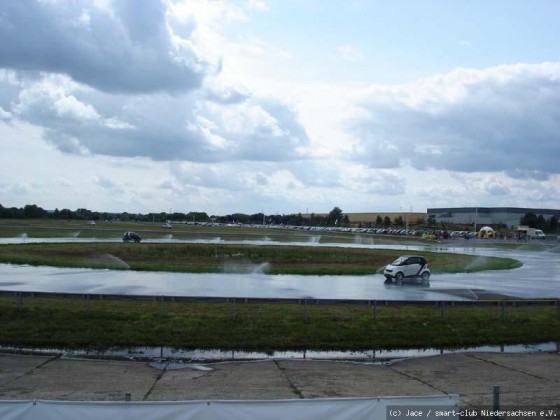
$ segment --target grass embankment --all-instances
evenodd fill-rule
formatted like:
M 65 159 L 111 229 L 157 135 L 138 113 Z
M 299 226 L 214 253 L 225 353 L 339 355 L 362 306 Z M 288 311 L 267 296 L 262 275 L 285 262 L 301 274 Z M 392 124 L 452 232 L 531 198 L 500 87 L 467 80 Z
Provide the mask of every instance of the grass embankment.
M 254 351 L 311 350 L 377 350 L 397 348 L 455 348 L 486 344 L 530 343 L 560 340 L 560 323 L 555 306 L 507 306 L 505 321 L 501 319 L 500 306 L 468 307 L 447 305 L 443 321 L 440 308 L 432 306 L 377 306 L 374 320 L 372 307 L 365 305 L 321 305 L 212 303 L 190 302 L 166 302 L 163 312 L 160 302 L 141 302 L 65 300 L 26 298 L 21 302 L 13 298 L 0 298 L 0 343 L 7 345 L 56 348 L 79 348 L 102 349 L 114 346 L 170 346 L 187 349 L 213 349 Z
M 263 263 L 267 263 L 266 272 L 272 274 L 311 274 L 358 275 L 375 273 L 398 256 L 407 252 L 400 250 L 362 249 L 331 247 L 285 246 L 265 246 L 202 244 L 97 243 L 75 244 L 45 244 L 36 244 L 0 245 L 0 262 L 23 264 L 75 267 L 124 269 L 155 271 L 198 272 L 250 272 Z M 432 272 L 437 273 L 471 272 L 494 269 L 508 269 L 518 267 L 522 264 L 516 260 L 506 258 L 482 257 L 450 253 L 437 253 L 421 252 L 428 260 Z

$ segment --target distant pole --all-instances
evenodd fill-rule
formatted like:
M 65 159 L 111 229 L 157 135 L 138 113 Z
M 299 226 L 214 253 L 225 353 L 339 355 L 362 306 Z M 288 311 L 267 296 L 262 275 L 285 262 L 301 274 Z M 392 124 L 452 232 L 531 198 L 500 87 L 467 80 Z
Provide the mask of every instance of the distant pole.
M 408 232 L 409 228 L 409 223 L 412 211 L 412 207 L 410 207 L 410 211 L 411 212 L 407 213 L 406 222 L 406 229 Z
M 477 226 L 477 217 L 478 207 L 475 207 L 475 211 L 474 224 L 474 231 L 476 234 Z

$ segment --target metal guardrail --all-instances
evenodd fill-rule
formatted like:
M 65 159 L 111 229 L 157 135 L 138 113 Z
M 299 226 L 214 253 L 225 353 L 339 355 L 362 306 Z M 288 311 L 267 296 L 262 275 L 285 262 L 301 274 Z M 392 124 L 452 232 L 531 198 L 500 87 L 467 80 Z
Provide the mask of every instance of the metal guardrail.
M 440 308 L 441 320 L 446 319 L 446 312 L 451 307 L 497 307 L 501 309 L 501 319 L 506 320 L 506 307 L 538 306 L 557 307 L 557 318 L 560 319 L 560 299 L 514 299 L 492 300 L 453 301 L 423 300 L 414 301 L 404 300 L 341 299 L 291 298 L 229 297 L 208 297 L 186 296 L 102 294 L 49 292 L 13 291 L 0 290 L 0 297 L 11 297 L 18 300 L 20 309 L 22 308 L 24 298 L 60 299 L 94 301 L 151 301 L 160 303 L 160 313 L 165 313 L 165 302 L 189 302 L 233 304 L 234 308 L 236 304 L 290 304 L 305 305 L 305 320 L 308 320 L 307 307 L 313 305 L 361 305 L 371 307 L 373 312 L 373 318 L 377 319 L 377 307 L 419 306 Z
M 0 290 L 0 297 L 44 298 L 57 299 L 81 299 L 127 301 L 150 301 L 228 303 L 236 302 L 240 303 L 271 304 L 302 304 L 331 305 L 346 304 L 388 306 L 501 306 L 560 306 L 560 299 L 511 299 L 489 300 L 399 300 L 375 299 L 343 299 L 302 297 L 298 298 L 238 297 L 184 296 L 162 295 L 103 294 L 91 293 L 49 292 Z

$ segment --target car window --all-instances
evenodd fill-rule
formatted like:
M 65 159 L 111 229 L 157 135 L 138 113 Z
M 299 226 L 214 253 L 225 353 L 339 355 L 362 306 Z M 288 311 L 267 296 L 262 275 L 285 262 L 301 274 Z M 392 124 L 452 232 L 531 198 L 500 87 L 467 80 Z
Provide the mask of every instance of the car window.
M 400 257 L 393 261 L 391 265 L 398 266 L 406 264 L 406 258 L 404 257 Z

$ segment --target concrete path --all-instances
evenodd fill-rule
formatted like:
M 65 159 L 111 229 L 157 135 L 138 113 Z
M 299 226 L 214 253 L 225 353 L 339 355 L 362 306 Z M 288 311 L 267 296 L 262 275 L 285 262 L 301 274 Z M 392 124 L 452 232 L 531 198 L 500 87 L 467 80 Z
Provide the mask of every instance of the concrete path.
M 0 354 L 0 400 L 31 400 L 35 399 L 112 401 L 124 400 L 127 393 L 136 401 L 271 399 L 434 395 L 450 393 L 459 394 L 462 408 L 478 408 L 492 405 L 493 385 L 500 385 L 502 405 L 542 406 L 560 408 L 560 354 L 539 352 L 527 354 L 487 353 L 449 354 L 382 364 L 301 360 L 272 360 L 252 362 L 227 362 L 192 366 L 176 370 L 174 365 L 162 364 L 163 368 L 154 367 L 145 362 L 72 359 L 65 359 L 58 356 L 37 356 Z

